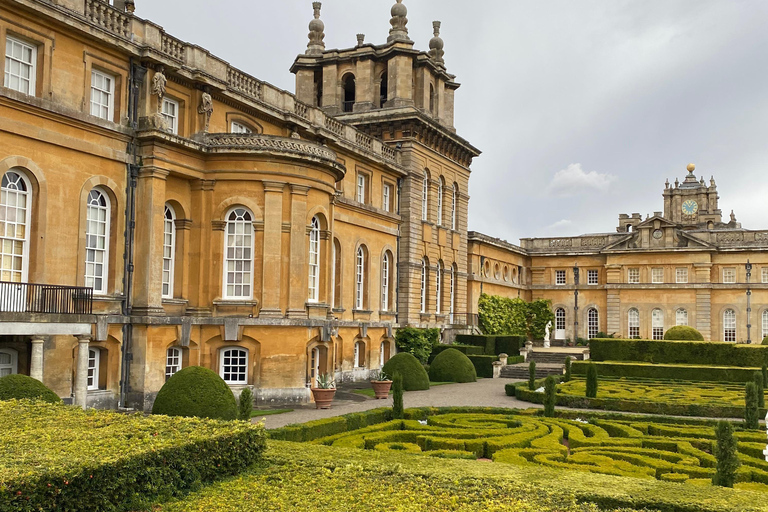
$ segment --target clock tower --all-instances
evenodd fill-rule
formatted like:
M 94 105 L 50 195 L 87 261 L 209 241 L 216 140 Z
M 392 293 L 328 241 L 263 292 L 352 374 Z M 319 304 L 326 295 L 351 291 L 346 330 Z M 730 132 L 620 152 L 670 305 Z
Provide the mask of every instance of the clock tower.
M 709 186 L 706 185 L 703 177 L 697 180 L 694 174 L 695 168 L 694 163 L 687 166 L 688 173 L 682 184 L 676 179 L 673 187 L 667 180 L 663 194 L 664 200 L 664 218 L 669 220 L 688 229 L 711 229 L 722 223 L 722 215 L 718 205 L 719 198 L 714 178 L 710 179 Z

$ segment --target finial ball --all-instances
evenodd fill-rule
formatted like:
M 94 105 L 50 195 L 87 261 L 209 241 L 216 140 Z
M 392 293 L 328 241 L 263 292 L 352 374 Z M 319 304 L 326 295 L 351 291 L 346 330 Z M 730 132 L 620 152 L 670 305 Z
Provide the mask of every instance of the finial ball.
M 696 168 L 696 166 L 692 163 L 691 163 L 687 165 L 687 170 L 692 173 Z

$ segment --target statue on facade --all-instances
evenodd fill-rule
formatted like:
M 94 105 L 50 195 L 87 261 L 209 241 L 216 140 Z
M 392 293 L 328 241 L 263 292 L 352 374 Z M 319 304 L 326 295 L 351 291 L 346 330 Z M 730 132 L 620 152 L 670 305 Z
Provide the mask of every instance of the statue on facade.
M 552 322 L 550 321 L 546 324 L 545 328 L 544 345 L 545 348 L 550 348 L 550 342 L 551 334 Z
M 210 120 L 214 109 L 213 105 L 213 101 L 212 97 L 210 93 L 210 88 L 206 86 L 202 94 L 201 99 L 201 103 L 198 109 L 198 113 L 205 116 L 204 129 L 204 133 L 207 133 L 209 129 Z
M 153 126 L 161 130 L 168 131 L 168 126 L 166 120 L 162 113 L 163 97 L 165 96 L 166 90 L 167 79 L 164 73 L 164 66 L 159 66 L 156 70 L 152 80 L 150 92 L 151 95 L 157 96 L 157 102 L 156 111 L 150 118 Z

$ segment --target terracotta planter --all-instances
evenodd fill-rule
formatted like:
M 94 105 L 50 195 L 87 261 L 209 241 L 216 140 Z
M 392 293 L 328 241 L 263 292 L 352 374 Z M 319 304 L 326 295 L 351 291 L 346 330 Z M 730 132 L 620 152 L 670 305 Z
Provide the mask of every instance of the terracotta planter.
M 384 399 L 388 398 L 388 395 L 392 385 L 392 381 L 386 380 L 388 381 L 370 381 L 375 394 L 375 399 Z
M 336 391 L 337 390 L 333 388 L 329 389 L 311 388 L 311 390 L 317 409 L 330 409 L 332 401 Z

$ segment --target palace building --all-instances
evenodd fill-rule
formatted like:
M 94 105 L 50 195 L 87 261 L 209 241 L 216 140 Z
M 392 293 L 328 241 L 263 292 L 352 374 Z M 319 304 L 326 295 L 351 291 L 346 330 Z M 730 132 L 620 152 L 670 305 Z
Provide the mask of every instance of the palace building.
M 392 6 L 388 40 L 382 44 L 367 43 L 360 34 L 353 49 L 326 49 L 320 2 L 314 2 L 307 49 L 292 64 L 297 93 L 285 92 L 136 16 L 134 0 L 0 0 L 0 43 L 6 50 L 0 101 L 0 374 L 22 373 L 41 380 L 62 397 L 84 407 L 129 407 L 147 411 L 164 382 L 181 368 L 197 364 L 214 370 L 237 392 L 250 385 L 259 404 L 305 402 L 318 375 L 331 372 L 338 381 L 369 379 L 395 351 L 394 331 L 406 325 L 442 328 L 444 340 L 475 327 L 479 293 L 552 299 L 557 317 L 555 338 L 591 337 L 599 330 L 630 336 L 656 337 L 670 326 L 686 322 L 715 340 L 746 341 L 746 290 L 752 290 L 752 340 L 768 333 L 768 232 L 746 231 L 737 222 L 722 223 L 714 181 L 708 186 L 690 176 L 664 191 L 665 211 L 649 218 L 622 215 L 617 233 L 550 239 L 526 239 L 520 247 L 467 230 L 470 166 L 479 151 L 454 128 L 454 96 L 460 86 L 446 68 L 439 21 L 432 25 L 428 51 L 418 50 L 409 35 L 406 6 L 399 0 Z M 744 274 L 747 258 L 755 265 L 749 285 Z M 574 317 L 574 291 L 579 291 L 579 307 Z

